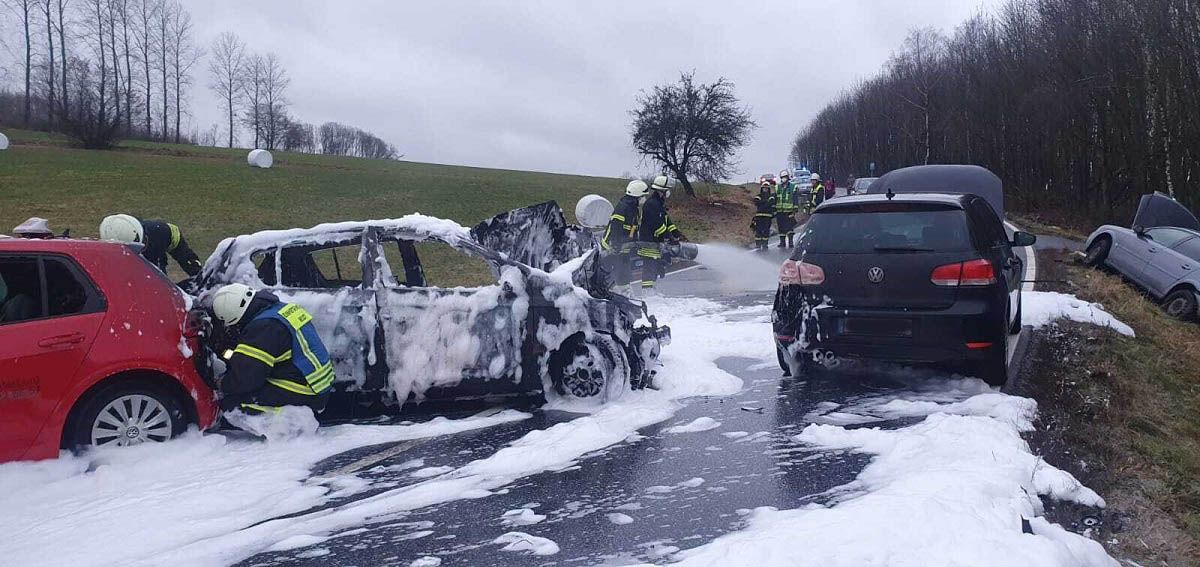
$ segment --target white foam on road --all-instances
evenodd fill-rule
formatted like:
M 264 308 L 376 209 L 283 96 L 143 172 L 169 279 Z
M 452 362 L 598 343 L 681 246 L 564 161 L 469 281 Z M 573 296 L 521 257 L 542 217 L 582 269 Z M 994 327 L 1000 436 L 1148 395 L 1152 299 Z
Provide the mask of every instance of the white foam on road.
M 673 426 L 666 429 L 665 432 L 672 434 L 700 432 L 712 430 L 720 427 L 721 423 L 710 417 L 704 416 L 687 423 Z

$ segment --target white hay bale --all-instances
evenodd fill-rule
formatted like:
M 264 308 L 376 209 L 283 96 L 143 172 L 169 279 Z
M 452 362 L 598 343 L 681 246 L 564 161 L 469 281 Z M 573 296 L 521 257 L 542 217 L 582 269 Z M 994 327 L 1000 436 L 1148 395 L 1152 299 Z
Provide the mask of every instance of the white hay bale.
M 592 194 L 582 197 L 577 204 L 575 211 L 576 218 L 582 226 L 590 228 L 600 228 L 606 226 L 614 210 L 614 206 L 606 199 L 599 195 Z
M 7 137 L 2 133 L 0 133 L 0 150 L 6 150 L 9 146 L 9 141 Z
M 273 163 L 273 156 L 269 151 L 261 149 L 255 149 L 250 151 L 247 157 L 248 164 L 253 167 L 268 168 L 272 167 Z

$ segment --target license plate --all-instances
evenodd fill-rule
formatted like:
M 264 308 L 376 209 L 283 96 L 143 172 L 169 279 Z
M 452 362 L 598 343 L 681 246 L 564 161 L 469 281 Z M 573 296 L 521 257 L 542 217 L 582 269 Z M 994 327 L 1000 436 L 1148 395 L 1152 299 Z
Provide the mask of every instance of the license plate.
M 853 335 L 907 337 L 913 337 L 913 325 L 911 319 L 897 318 L 869 318 L 850 317 L 841 319 L 840 324 L 842 334 Z

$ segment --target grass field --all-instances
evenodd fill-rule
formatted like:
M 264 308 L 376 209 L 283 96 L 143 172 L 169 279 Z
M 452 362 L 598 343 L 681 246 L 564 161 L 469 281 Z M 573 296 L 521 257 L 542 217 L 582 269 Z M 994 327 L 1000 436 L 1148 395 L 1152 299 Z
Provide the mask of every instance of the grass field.
M 322 222 L 400 217 L 415 212 L 451 219 L 468 226 L 504 211 L 552 199 L 564 207 L 570 221 L 578 198 L 594 192 L 615 201 L 622 193 L 627 180 L 607 178 L 277 152 L 273 169 L 250 168 L 245 162 L 246 150 L 129 141 L 108 152 L 73 148 L 63 138 L 38 132 L 5 130 L 13 145 L 0 154 L 0 233 L 6 233 L 30 216 L 46 217 L 57 232 L 70 227 L 72 236 L 96 237 L 100 220 L 109 213 L 123 212 L 144 218 L 160 218 L 177 224 L 203 260 L 222 238 L 265 229 L 313 226 Z M 748 197 L 732 186 L 701 186 L 699 200 L 674 195 L 670 203 L 678 223 L 693 240 L 715 239 L 748 241 L 748 235 L 735 234 L 750 218 Z M 424 259 L 431 275 L 457 269 L 451 258 L 436 255 Z

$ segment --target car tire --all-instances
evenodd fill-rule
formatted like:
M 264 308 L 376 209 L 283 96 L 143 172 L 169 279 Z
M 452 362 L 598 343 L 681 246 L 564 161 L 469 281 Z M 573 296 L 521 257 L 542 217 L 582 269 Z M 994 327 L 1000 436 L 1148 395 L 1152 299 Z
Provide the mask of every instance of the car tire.
M 65 429 L 64 439 L 66 448 L 75 449 L 90 446 L 122 446 L 139 444 L 147 442 L 164 442 L 184 432 L 189 422 L 183 406 L 177 397 L 159 385 L 141 380 L 123 380 L 98 390 L 82 402 L 72 420 Z
M 792 371 L 788 360 L 790 355 L 786 353 L 784 349 L 778 345 L 776 347 L 777 361 L 783 373 L 783 376 L 791 376 Z
M 1179 289 L 1167 295 L 1163 300 L 1161 304 L 1164 311 L 1171 317 L 1183 321 L 1194 321 L 1197 317 L 1197 305 L 1196 292 L 1190 289 Z
M 1111 249 L 1112 243 L 1112 238 L 1106 235 L 1102 235 L 1097 237 L 1088 247 L 1085 254 L 1084 263 L 1089 266 L 1094 267 L 1102 266 L 1107 258 Z
M 548 368 L 554 393 L 564 399 L 596 401 L 602 403 L 617 399 L 629 388 L 631 368 L 625 351 L 612 337 L 598 333 L 588 340 L 580 333 L 569 338 L 550 356 Z

